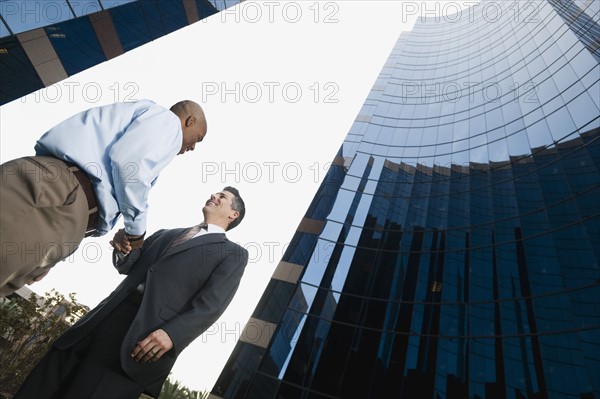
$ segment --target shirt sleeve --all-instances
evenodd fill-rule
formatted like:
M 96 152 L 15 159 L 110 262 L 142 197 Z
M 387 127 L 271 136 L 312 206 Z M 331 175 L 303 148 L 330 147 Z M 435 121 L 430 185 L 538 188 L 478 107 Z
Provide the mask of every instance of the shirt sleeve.
M 145 233 L 148 205 L 148 195 L 153 183 L 163 168 L 177 155 L 181 148 L 182 136 L 180 122 L 176 115 L 161 108 L 158 112 L 151 108 L 132 121 L 123 134 L 113 145 L 109 153 L 113 184 L 114 189 L 119 208 L 124 218 L 125 230 L 128 234 L 138 235 Z

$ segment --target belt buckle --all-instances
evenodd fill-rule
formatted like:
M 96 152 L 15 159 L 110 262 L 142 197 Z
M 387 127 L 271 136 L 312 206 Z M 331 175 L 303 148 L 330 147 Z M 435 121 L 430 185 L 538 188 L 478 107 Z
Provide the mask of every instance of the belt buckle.
M 84 235 L 85 238 L 89 237 L 93 235 L 97 232 L 97 229 L 92 229 L 90 230 L 86 230 L 85 234 Z

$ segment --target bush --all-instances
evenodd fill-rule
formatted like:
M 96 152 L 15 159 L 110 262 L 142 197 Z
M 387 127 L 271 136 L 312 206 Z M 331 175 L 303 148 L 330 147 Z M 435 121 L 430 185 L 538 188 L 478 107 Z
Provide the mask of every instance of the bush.
M 14 295 L 10 298 L 0 298 L 0 365 L 0 385 L 1 389 L 0 397 L 8 398 L 12 397 L 27 376 L 47 351 L 54 340 L 60 336 L 67 328 L 89 310 L 87 307 L 76 302 L 74 293 L 70 294 L 68 300 L 61 294 L 53 290 L 41 297 L 33 293 L 28 299 Z

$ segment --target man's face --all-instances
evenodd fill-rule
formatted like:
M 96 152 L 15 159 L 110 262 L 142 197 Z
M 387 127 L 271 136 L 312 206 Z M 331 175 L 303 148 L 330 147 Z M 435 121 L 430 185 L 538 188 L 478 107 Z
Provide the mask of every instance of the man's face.
M 223 221 L 227 221 L 227 223 L 239 216 L 239 212 L 232 209 L 234 195 L 230 192 L 226 191 L 222 191 L 211 195 L 210 199 L 206 201 L 203 211 L 206 217 L 210 216 L 215 217 Z
M 181 151 L 177 154 L 179 155 L 183 154 L 188 151 L 193 151 L 197 143 L 201 142 L 204 138 L 207 132 L 207 130 L 204 123 L 199 123 L 200 121 L 196 120 L 195 117 L 189 117 L 185 122 L 182 127 L 183 137 Z

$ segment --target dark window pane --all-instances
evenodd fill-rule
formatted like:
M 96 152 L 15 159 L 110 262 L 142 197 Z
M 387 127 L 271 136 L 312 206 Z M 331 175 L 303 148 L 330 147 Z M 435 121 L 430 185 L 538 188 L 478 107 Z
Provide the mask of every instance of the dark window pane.
M 271 279 L 268 284 L 266 289 L 261 298 L 252 316 L 252 317 L 272 323 L 278 323 L 284 310 L 287 305 L 296 285 L 276 279 Z
M 4 78 L 0 79 L 0 103 L 4 104 L 43 87 L 43 84 L 34 68 L 15 36 L 10 36 L 0 39 L 0 75 L 4 77 L 10 77 L 10 79 Z
M 151 31 L 147 23 L 147 19 L 143 12 L 140 2 L 134 2 L 118 7 L 109 9 L 114 25 L 121 42 L 124 51 L 130 50 L 148 42 L 153 39 Z
M 84 17 L 75 19 L 44 28 L 68 75 L 72 75 L 84 70 L 106 60 L 91 24 L 88 19 Z
M 13 33 L 16 34 L 27 31 L 68 20 L 74 17 L 66 1 L 58 1 L 49 0 L 45 1 L 0 1 L 0 13 Z M 1 33 L 8 33 L 2 29 Z
M 199 19 L 203 19 L 218 12 L 218 11 L 215 7 L 210 1 L 206 0 L 196 0 L 196 4 L 198 11 L 199 15 Z
M 150 33 L 153 39 L 157 38 L 174 31 L 187 25 L 187 19 L 181 1 L 165 1 L 161 2 L 155 1 L 141 1 L 140 3 L 142 7 L 143 14 L 147 21 Z
M 226 364 L 212 391 L 213 394 L 223 397 L 230 398 L 241 398 L 247 390 L 251 380 L 252 374 L 256 369 L 261 361 L 264 349 L 253 345 L 238 341 L 229 360 Z

